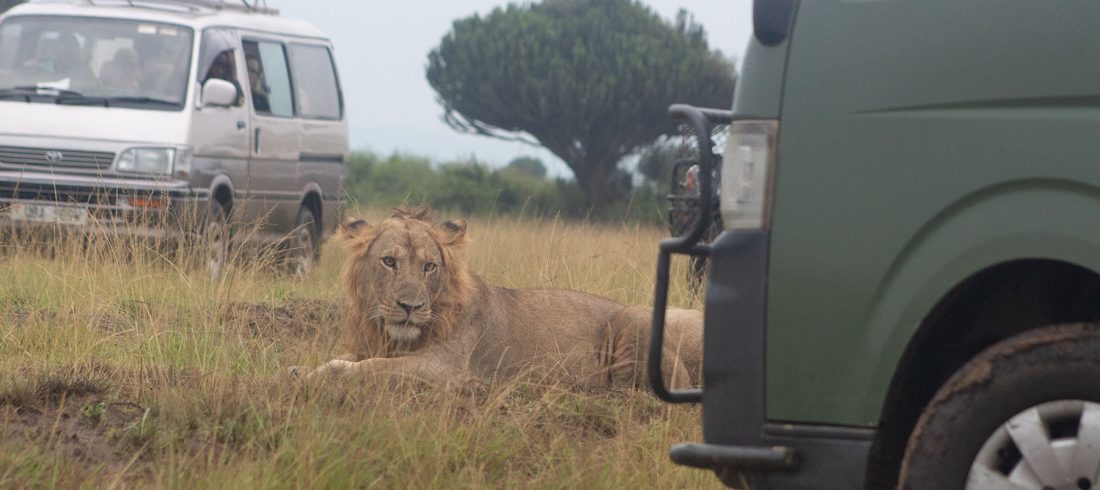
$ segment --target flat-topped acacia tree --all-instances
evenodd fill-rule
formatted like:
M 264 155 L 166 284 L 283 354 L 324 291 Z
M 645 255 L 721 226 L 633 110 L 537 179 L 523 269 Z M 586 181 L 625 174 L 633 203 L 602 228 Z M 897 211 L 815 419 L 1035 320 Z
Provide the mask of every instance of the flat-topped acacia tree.
M 691 21 L 687 13 L 681 10 L 675 23 L 666 22 L 644 5 L 633 0 L 545 0 L 540 3 L 497 8 L 485 17 L 477 15 L 455 21 L 452 29 L 429 55 L 427 78 L 444 110 L 444 121 L 456 130 L 544 146 L 570 166 L 591 207 L 621 198 L 624 192 L 619 164 L 623 157 L 675 130 L 677 125 L 667 114 L 668 105 L 679 102 L 711 107 L 729 107 L 735 83 L 735 70 L 731 62 L 708 47 L 702 27 Z
M 11 8 L 19 4 L 24 3 L 25 0 L 0 0 L 0 14 Z

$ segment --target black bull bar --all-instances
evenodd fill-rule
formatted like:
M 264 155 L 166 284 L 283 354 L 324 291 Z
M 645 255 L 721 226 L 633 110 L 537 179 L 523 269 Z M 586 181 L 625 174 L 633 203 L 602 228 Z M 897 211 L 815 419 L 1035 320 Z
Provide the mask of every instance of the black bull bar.
M 693 223 L 685 235 L 664 239 L 659 244 L 659 250 L 649 353 L 647 363 L 650 386 L 658 398 L 669 403 L 697 403 L 702 401 L 703 390 L 699 388 L 679 390 L 669 390 L 663 378 L 662 369 L 665 321 L 667 306 L 671 257 L 673 253 L 705 257 L 710 253 L 709 245 L 699 243 L 711 222 L 715 195 L 713 188 L 714 172 L 718 165 L 718 157 L 712 151 L 711 129 L 718 124 L 730 124 L 733 112 L 715 109 L 699 108 L 683 104 L 675 104 L 669 107 L 669 115 L 688 125 L 695 135 L 699 156 L 699 198 Z

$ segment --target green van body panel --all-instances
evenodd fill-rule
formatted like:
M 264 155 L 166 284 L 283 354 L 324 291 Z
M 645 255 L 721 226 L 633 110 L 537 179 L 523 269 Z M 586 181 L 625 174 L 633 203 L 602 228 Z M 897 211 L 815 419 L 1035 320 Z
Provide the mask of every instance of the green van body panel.
M 862 1 L 802 0 L 788 41 L 772 48 L 751 42 L 733 108 L 735 118 L 780 116 L 767 287 L 766 406 L 769 420 L 874 427 L 899 359 L 922 320 L 949 291 L 969 277 L 993 265 L 1019 259 L 1052 258 L 1100 272 L 1100 128 L 1100 29 L 1100 2 L 1068 0 L 1051 9 L 1041 0 L 964 1 L 952 0 Z
M 734 96 L 733 112 L 736 117 L 743 118 L 775 119 L 779 117 L 783 80 L 789 43 L 785 42 L 769 47 L 759 43 L 754 38 L 746 52 Z

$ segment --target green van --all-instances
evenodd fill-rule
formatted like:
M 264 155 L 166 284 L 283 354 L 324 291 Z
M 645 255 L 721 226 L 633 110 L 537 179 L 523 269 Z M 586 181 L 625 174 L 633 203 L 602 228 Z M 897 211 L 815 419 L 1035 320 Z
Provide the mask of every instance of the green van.
M 714 470 L 727 486 L 775 488 L 1100 489 L 1100 58 L 1091 57 L 1100 45 L 1100 2 L 1080 0 L 755 0 L 754 29 L 730 113 L 675 105 L 672 111 L 696 128 L 700 148 L 709 148 L 707 125 L 732 122 L 723 159 L 701 154 L 701 210 L 718 198 L 724 232 L 708 245 L 697 243 L 711 217 L 705 211 L 686 235 L 661 242 L 651 364 L 659 362 L 670 253 L 708 256 L 710 267 L 706 291 L 703 390 L 668 392 L 656 369 L 650 379 L 660 398 L 676 402 L 701 402 L 704 443 L 677 445 L 670 453 L 676 463 Z

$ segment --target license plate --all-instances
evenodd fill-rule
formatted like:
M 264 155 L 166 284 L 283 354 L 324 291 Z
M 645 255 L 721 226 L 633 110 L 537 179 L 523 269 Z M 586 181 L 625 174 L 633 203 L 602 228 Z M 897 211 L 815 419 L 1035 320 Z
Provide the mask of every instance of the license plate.
M 43 205 L 37 204 L 15 203 L 9 207 L 9 215 L 12 220 L 30 221 L 74 225 L 82 225 L 88 222 L 88 211 L 83 207 Z

